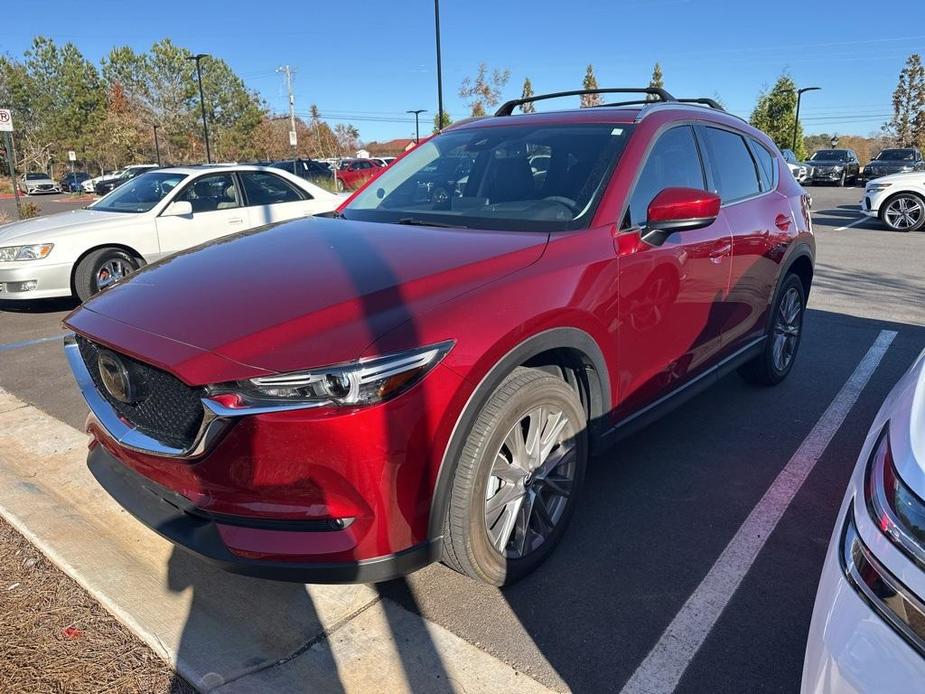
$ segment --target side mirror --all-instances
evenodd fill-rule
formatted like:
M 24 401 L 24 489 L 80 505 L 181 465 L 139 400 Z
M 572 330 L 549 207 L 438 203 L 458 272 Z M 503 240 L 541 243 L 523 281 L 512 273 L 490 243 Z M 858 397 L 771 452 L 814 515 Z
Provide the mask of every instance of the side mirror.
M 695 230 L 711 225 L 718 216 L 722 200 L 717 194 L 699 189 L 679 187 L 662 189 L 648 205 L 646 227 L 642 235 L 643 240 L 659 246 L 672 232 Z
M 164 217 L 181 216 L 192 216 L 193 212 L 192 206 L 189 201 L 182 200 L 178 201 L 175 201 L 168 205 L 160 215 Z

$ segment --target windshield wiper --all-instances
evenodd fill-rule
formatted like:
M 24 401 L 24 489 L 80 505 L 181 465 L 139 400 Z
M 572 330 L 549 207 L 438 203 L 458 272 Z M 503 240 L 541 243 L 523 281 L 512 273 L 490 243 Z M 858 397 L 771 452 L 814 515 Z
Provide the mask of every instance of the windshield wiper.
M 396 222 L 399 224 L 417 226 L 427 226 L 439 228 L 468 228 L 463 225 L 435 222 L 412 217 L 403 217 Z

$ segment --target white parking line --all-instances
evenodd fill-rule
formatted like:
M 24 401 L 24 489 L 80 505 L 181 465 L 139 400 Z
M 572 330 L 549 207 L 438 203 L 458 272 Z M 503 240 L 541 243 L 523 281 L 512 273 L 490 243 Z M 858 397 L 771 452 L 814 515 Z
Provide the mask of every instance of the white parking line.
M 834 229 L 834 231 L 842 231 L 855 226 L 869 219 L 868 217 L 862 215 L 862 217 L 847 225 Z
M 759 502 L 751 512 L 698 587 L 684 605 L 622 690 L 622 694 L 652 694 L 673 692 L 684 673 L 720 616 L 788 506 L 840 427 L 897 334 L 893 331 L 883 330 L 842 388 Z

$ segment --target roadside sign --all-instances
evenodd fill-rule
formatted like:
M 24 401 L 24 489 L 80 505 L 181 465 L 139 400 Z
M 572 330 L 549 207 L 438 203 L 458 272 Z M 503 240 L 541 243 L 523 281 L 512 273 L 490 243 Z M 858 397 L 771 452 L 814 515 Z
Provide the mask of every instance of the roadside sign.
M 68 150 L 68 160 L 74 163 L 77 159 L 76 154 L 76 152 L 72 150 Z
M 291 130 L 290 132 L 289 130 L 289 141 L 290 145 L 294 147 L 297 146 L 297 133 L 295 130 Z
M 0 109 L 0 132 L 13 132 L 13 127 L 11 111 L 7 109 Z

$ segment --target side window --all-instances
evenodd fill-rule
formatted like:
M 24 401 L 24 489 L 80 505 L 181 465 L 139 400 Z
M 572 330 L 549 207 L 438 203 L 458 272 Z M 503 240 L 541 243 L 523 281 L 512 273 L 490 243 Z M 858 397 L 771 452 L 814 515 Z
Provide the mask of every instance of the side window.
M 176 200 L 184 200 L 190 202 L 194 214 L 218 210 L 235 208 L 239 206 L 238 195 L 233 176 L 227 173 L 203 176 L 194 180 L 177 196 Z
M 750 140 L 752 150 L 756 157 L 763 174 L 762 184 L 764 190 L 773 190 L 777 184 L 777 169 L 775 157 L 761 144 L 755 140 Z
M 705 183 L 701 161 L 691 126 L 680 126 L 672 129 L 660 136 L 650 152 L 631 196 L 628 214 L 630 226 L 644 225 L 646 219 L 648 206 L 654 197 L 665 188 L 674 187 L 686 187 L 704 189 Z
M 296 201 L 306 199 L 307 195 L 298 190 L 287 181 L 278 176 L 265 172 L 242 172 L 241 175 L 248 206 L 266 205 Z
M 732 132 L 711 127 L 705 127 L 703 132 L 716 190 L 724 204 L 759 194 L 760 188 L 755 164 L 742 136 Z

